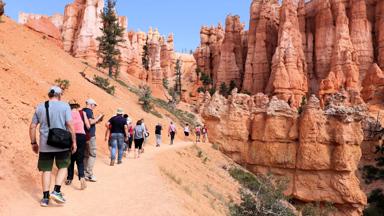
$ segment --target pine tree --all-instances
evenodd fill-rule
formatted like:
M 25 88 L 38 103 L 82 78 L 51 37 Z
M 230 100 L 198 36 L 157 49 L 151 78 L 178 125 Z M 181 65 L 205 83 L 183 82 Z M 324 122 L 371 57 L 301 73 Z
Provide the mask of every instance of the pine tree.
M 148 37 L 147 37 L 145 45 L 143 47 L 142 63 L 143 66 L 146 71 L 148 71 L 150 66 L 149 63 L 149 52 Z
M 102 58 L 102 62 L 97 65 L 103 68 L 108 68 L 108 74 L 110 77 L 115 76 L 116 79 L 118 75 L 120 63 L 119 58 L 120 52 L 116 45 L 125 41 L 122 37 L 125 29 L 119 25 L 118 18 L 115 10 L 116 0 L 107 0 L 107 3 L 102 12 L 101 17 L 103 21 L 103 26 L 100 31 L 104 34 L 96 39 L 100 42 L 98 54 Z
M 178 94 L 180 96 L 182 91 L 181 76 L 182 76 L 181 67 L 181 62 L 179 58 L 176 62 L 176 66 L 175 68 L 176 74 L 175 87 L 174 87 L 176 94 Z
M 228 90 L 229 90 L 225 82 L 222 82 L 220 86 L 219 93 L 225 97 L 229 96 L 228 95 Z

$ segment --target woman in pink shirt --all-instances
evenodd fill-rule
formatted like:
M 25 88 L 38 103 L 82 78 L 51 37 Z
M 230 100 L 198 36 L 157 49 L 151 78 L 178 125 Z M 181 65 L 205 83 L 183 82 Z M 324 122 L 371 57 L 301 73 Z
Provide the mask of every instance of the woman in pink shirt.
M 170 145 L 173 145 L 174 144 L 174 140 L 176 133 L 176 127 L 173 122 L 171 122 L 169 127 L 168 136 L 172 137 L 171 138 Z
M 85 176 L 84 171 L 84 155 L 86 144 L 86 137 L 85 126 L 88 130 L 90 128 L 90 124 L 89 120 L 86 115 L 83 111 L 79 109 L 80 105 L 75 101 L 71 101 L 69 104 L 71 108 L 72 119 L 74 127 L 74 130 L 76 134 L 77 147 L 77 151 L 71 156 L 71 163 L 68 169 L 68 174 L 66 182 L 65 181 L 66 185 L 71 185 L 74 175 L 74 165 L 76 161 L 78 172 L 78 176 L 81 183 L 81 190 L 86 188 Z

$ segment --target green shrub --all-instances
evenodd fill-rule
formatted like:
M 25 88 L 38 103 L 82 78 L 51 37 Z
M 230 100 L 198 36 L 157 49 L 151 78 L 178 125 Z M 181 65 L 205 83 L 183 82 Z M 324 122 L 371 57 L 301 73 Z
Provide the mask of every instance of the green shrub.
M 104 78 L 96 75 L 94 77 L 94 84 L 99 87 L 101 88 L 109 94 L 114 95 L 115 93 L 115 86 L 111 86 L 109 82 L 109 80 L 108 78 Z
M 198 93 L 205 93 L 206 89 L 203 87 L 199 87 L 197 90 Z
M 226 97 L 228 96 L 228 92 L 229 90 L 225 82 L 222 82 L 220 86 L 220 88 L 219 93 L 224 96 Z
M 63 92 L 69 88 L 70 86 L 70 81 L 65 79 L 64 79 L 59 78 L 55 80 L 55 84 L 63 90 Z
M 384 215 L 384 195 L 382 190 L 380 189 L 376 189 L 374 190 L 373 190 L 368 198 L 368 202 L 369 204 L 365 210 L 364 211 L 364 216 L 380 216 Z
M 146 85 L 141 88 L 141 90 L 139 100 L 139 101 L 142 105 L 142 107 L 145 112 L 149 112 L 153 109 L 152 100 L 152 92 L 149 86 Z
M 209 75 L 203 72 L 202 71 L 200 78 L 200 79 L 203 83 L 204 86 L 207 86 L 213 84 L 213 81 Z
M 232 204 L 230 207 L 230 214 L 233 216 L 252 216 L 256 215 L 261 216 L 270 216 L 274 215 L 283 216 L 294 216 L 294 212 L 281 202 L 288 200 L 283 193 L 286 187 L 286 181 L 280 180 L 282 179 L 277 179 L 270 175 L 266 176 L 256 176 L 250 173 L 238 168 L 231 168 L 229 171 L 230 175 L 235 179 L 241 184 L 243 188 L 240 192 L 242 202 L 239 204 Z
M 301 210 L 302 216 L 328 216 L 332 214 L 335 210 L 334 206 L 330 203 L 323 203 L 318 202 L 314 203 L 308 203 L 303 206 L 302 206 Z

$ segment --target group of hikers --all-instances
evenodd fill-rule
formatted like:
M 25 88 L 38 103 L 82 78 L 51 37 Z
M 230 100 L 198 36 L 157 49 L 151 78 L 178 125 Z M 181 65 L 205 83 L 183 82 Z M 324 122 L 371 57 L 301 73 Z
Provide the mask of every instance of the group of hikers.
M 62 89 L 56 86 L 52 86 L 49 90 L 48 94 L 49 100 L 38 105 L 33 116 L 29 131 L 32 149 L 38 156 L 38 168 L 42 175 L 43 197 L 39 204 L 44 207 L 48 206 L 51 199 L 60 204 L 64 204 L 66 201 L 61 191 L 61 186 L 65 180 L 65 185 L 71 185 L 74 177 L 74 169 L 76 163 L 81 190 L 84 190 L 87 186 L 86 181 L 96 182 L 97 180 L 93 172 L 96 158 L 96 125 L 103 121 L 104 115 L 102 114 L 95 117 L 93 112 L 97 105 L 96 101 L 92 99 L 86 100 L 86 107 L 82 109 L 79 103 L 72 99 L 69 103 L 61 101 Z M 145 124 L 143 119 L 138 120 L 134 126 L 132 120 L 122 108 L 118 108 L 115 115 L 108 120 L 105 125 L 106 127 L 105 139 L 108 143 L 110 151 L 110 166 L 114 166 L 117 153 L 117 164 L 121 164 L 124 156 L 128 158 L 134 143 L 134 158 L 139 158 L 144 151 L 143 147 L 147 141 L 149 136 L 149 131 Z M 206 127 L 198 125 L 195 129 L 196 143 L 200 141 L 202 136 L 202 142 L 207 142 L 208 131 Z M 155 127 L 156 147 L 161 147 L 163 126 L 159 122 Z M 168 135 L 170 138 L 170 145 L 173 145 L 177 130 L 176 125 L 171 121 L 168 130 Z M 56 176 L 54 189 L 50 194 L 51 178 L 51 174 L 54 161 L 58 170 Z M 184 134 L 187 139 L 190 135 L 190 129 L 188 123 L 184 128 Z M 40 134 L 38 143 L 36 134 L 38 125 Z

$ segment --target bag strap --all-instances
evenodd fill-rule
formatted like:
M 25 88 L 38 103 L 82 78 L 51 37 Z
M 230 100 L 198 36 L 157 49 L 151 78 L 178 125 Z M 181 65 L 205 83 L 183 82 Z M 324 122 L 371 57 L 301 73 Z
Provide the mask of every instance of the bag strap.
M 48 126 L 48 128 L 50 128 L 50 124 L 49 111 L 49 101 L 46 101 L 45 103 L 46 115 Z

